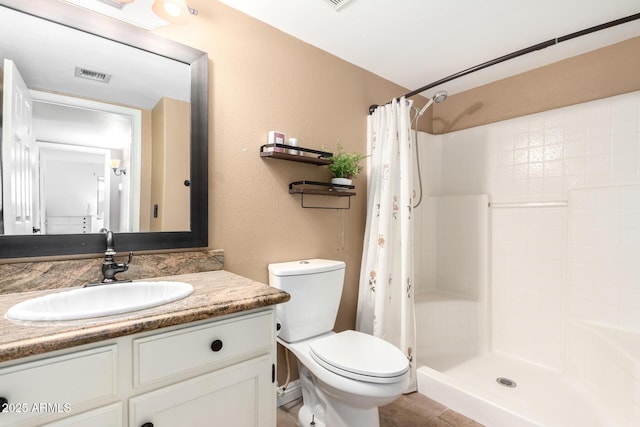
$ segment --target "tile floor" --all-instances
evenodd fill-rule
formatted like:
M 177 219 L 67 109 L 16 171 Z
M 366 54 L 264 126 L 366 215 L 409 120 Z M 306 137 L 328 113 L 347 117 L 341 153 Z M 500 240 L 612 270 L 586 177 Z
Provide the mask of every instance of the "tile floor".
M 412 393 L 401 397 L 394 402 L 379 409 L 380 419 L 380 427 L 482 427 L 482 425 L 451 410 L 419 393 Z M 298 427 L 297 420 L 297 412 L 301 405 L 301 400 L 296 400 L 279 408 L 277 415 L 277 427 Z

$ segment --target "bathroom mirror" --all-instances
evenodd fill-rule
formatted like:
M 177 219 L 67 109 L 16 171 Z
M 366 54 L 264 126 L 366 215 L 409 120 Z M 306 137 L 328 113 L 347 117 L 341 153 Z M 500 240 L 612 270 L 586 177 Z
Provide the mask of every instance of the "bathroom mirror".
M 207 232 L 208 58 L 206 53 L 154 35 L 146 31 L 60 1 L 40 0 L 0 0 L 0 17 L 18 14 L 23 23 L 18 28 L 26 28 L 30 19 L 46 25 L 46 37 L 38 41 L 44 31 L 25 30 L 20 34 L 8 35 L 8 25 L 0 26 L 0 56 L 27 56 L 41 59 L 43 74 L 34 77 L 32 70 L 25 70 L 25 81 L 34 97 L 33 128 L 53 121 L 53 117 L 70 117 L 75 120 L 85 116 L 101 116 L 100 121 L 125 125 L 121 134 L 128 136 L 133 146 L 106 147 L 118 137 L 80 136 L 68 129 L 81 127 L 67 122 L 39 133 L 37 151 L 51 166 L 60 159 L 72 167 L 58 167 L 58 182 L 54 166 L 49 167 L 46 179 L 34 174 L 34 197 L 39 197 L 47 212 L 70 207 L 74 204 L 59 187 L 78 185 L 81 193 L 86 195 L 71 213 L 50 216 L 25 228 L 33 234 L 4 233 L 0 238 L 0 258 L 99 253 L 105 250 L 104 234 L 98 231 L 103 227 L 115 230 L 117 252 L 164 249 L 207 247 Z M 74 58 L 81 73 L 101 72 L 82 65 L 95 63 L 93 57 L 107 58 L 108 53 L 116 54 L 118 70 L 128 71 L 112 76 L 117 84 L 124 73 L 131 83 L 127 93 L 101 82 L 84 80 L 80 83 L 61 83 L 56 87 L 48 86 L 56 67 L 71 67 L 50 54 L 58 49 L 55 43 L 60 43 L 66 52 L 85 53 Z M 180 183 L 182 201 L 167 191 L 166 205 L 155 203 L 151 182 L 162 169 L 152 162 L 151 146 L 156 157 L 172 158 L 163 163 L 164 170 L 174 171 L 163 174 Z M 182 133 L 165 135 L 165 141 L 157 142 L 152 123 L 179 123 Z M 170 225 L 155 225 L 153 216 L 163 218 L 163 206 L 175 206 L 172 216 L 178 220 Z M 76 166 L 88 169 L 91 179 L 70 178 Z M 65 224 L 69 217 L 86 216 L 83 229 Z M 34 220 L 47 214 L 26 210 Z M 6 204 L 11 196 L 6 190 L 0 202 Z M 43 235 L 40 224 L 46 224 L 48 235 Z M 69 31 L 71 39 L 80 40 L 75 47 L 71 46 Z M 20 42 L 31 44 L 31 50 L 20 46 Z M 102 104 L 115 111 L 100 111 Z M 89 45 L 87 38 L 95 39 L 96 46 Z M 142 89 L 145 82 L 153 82 L 148 89 Z M 179 170 L 176 159 L 184 158 Z M 157 145 L 166 149 L 158 155 Z M 119 205 L 114 195 L 123 199 Z M 1 44 L 12 42 L 11 48 Z M 62 218 L 62 225 L 53 221 Z M 165 115 L 157 121 L 156 114 Z M 176 140 L 182 143 L 170 147 Z M 87 128 L 99 126 L 91 123 Z

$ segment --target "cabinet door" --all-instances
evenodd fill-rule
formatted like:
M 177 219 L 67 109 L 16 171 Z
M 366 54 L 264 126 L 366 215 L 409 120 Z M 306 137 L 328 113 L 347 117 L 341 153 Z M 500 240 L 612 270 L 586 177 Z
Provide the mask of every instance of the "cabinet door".
M 242 427 L 275 427 L 275 407 L 273 395 L 275 389 L 272 383 L 272 355 L 265 355 L 211 373 L 153 391 L 130 399 L 129 427 L 139 427 L 146 423 L 152 423 L 153 427 L 184 427 L 207 426 Z

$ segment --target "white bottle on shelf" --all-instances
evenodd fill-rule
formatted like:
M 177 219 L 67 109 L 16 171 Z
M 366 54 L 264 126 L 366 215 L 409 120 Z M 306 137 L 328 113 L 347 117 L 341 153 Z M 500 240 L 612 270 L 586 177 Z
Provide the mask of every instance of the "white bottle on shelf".
M 293 138 L 289 138 L 288 143 L 289 146 L 297 147 L 298 145 L 298 140 L 299 139 L 291 137 Z M 289 149 L 288 152 L 289 154 L 294 155 L 298 155 L 298 150 L 293 149 Z

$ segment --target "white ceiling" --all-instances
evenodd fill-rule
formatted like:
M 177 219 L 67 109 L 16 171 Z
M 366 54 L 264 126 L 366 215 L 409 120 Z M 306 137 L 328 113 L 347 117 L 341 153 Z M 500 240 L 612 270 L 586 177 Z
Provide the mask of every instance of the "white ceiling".
M 402 86 L 411 91 L 466 69 L 515 51 L 600 24 L 640 12 L 640 0 L 351 0 L 337 11 L 328 0 L 218 0 L 291 35 Z M 569 41 L 486 69 L 426 91 L 422 94 L 429 97 L 440 88 L 452 94 L 640 35 L 640 20 L 610 29 Z
M 162 96 L 189 101 L 190 94 L 190 70 L 188 65 L 154 54 L 16 11 L 0 6 L 0 58 L 13 59 L 28 88 L 56 92 L 142 108 L 152 108 Z M 112 75 L 108 84 L 74 77 L 75 66 Z M 84 12 L 78 8 L 78 13 Z

